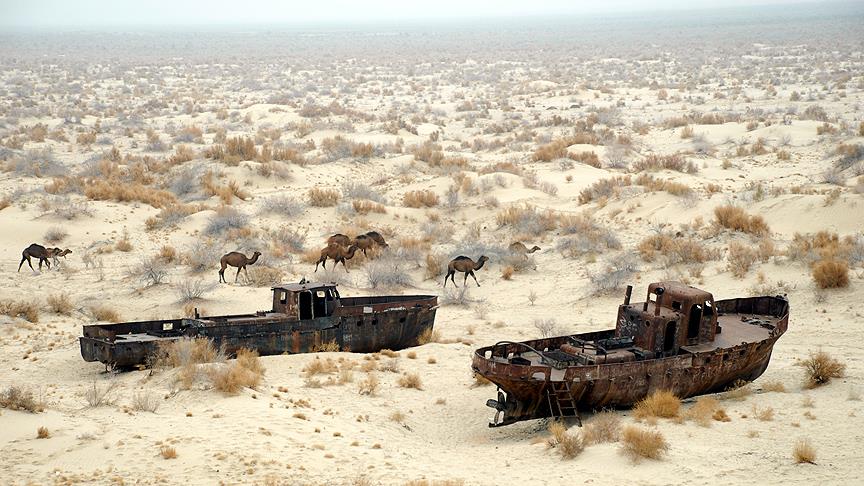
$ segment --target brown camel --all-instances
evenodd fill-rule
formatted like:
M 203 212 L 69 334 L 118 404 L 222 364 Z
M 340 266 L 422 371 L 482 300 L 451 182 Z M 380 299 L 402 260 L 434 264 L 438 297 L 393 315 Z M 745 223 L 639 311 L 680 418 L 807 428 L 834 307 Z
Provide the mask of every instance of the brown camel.
M 327 239 L 327 245 L 337 244 L 341 246 L 347 247 L 352 244 L 351 238 L 346 235 L 342 234 L 334 234 Z
M 220 260 L 221 268 L 219 272 L 220 283 L 223 282 L 228 283 L 224 278 L 224 273 L 228 265 L 238 268 L 237 273 L 235 276 L 235 282 L 237 282 L 240 271 L 243 270 L 248 282 L 248 270 L 246 269 L 247 265 L 251 265 L 256 263 L 261 253 L 257 251 L 255 251 L 252 258 L 246 257 L 243 253 L 235 252 L 228 253 L 222 256 Z
M 389 246 L 381 234 L 375 231 L 370 231 L 365 234 L 365 236 L 372 239 L 376 244 L 382 248 L 388 248 Z
M 56 268 L 59 264 L 58 257 L 63 257 L 65 261 L 66 255 L 73 253 L 68 248 L 63 250 L 56 248 L 51 248 L 47 249 L 48 255 L 52 260 Z
M 43 262 L 50 270 L 50 263 L 47 259 L 53 256 L 53 249 L 49 250 L 43 246 L 33 243 L 22 251 L 22 259 L 19 264 L 18 273 L 26 260 L 32 271 L 36 271 L 32 268 L 31 258 L 38 258 L 39 270 L 41 272 Z
M 531 253 L 541 250 L 541 248 L 537 246 L 533 246 L 530 250 L 520 241 L 517 241 L 510 244 L 509 247 L 510 252 L 516 255 L 521 255 L 526 256 Z
M 367 256 L 367 250 L 371 249 L 372 247 L 376 246 L 376 242 L 368 236 L 364 234 L 365 235 L 358 235 L 354 240 L 354 244 L 357 248 L 363 252 L 364 256 Z
M 455 282 L 454 277 L 456 271 L 462 272 L 465 274 L 463 282 L 463 286 L 467 284 L 467 277 L 472 275 L 479 288 L 480 285 L 474 274 L 474 270 L 479 270 L 484 266 L 485 262 L 489 260 L 487 256 L 481 256 L 477 263 L 465 256 L 458 256 L 448 263 L 448 272 L 445 277 L 444 286 L 445 288 L 448 277 L 452 281 L 454 286 L 458 287 Z
M 320 255 L 320 259 L 316 263 L 315 272 L 317 272 L 318 265 L 321 264 L 324 269 L 326 269 L 326 261 L 328 258 L 335 261 L 334 268 L 340 261 L 348 274 L 348 270 L 345 261 L 354 257 L 355 253 L 358 249 L 357 245 L 352 245 L 347 248 L 338 244 L 331 244 L 321 250 Z

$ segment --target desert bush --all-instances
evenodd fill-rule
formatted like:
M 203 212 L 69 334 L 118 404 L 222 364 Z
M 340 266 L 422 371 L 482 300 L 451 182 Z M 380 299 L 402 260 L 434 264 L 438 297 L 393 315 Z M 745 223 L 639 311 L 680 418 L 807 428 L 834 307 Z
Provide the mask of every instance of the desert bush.
M 265 370 L 260 361 L 259 356 L 257 351 L 242 348 L 237 351 L 236 359 L 229 364 L 211 370 L 209 375 L 214 388 L 219 391 L 229 394 L 235 394 L 243 388 L 256 388 L 260 383 L 263 377 Z
M 501 275 L 502 279 L 507 280 L 511 280 L 513 275 L 514 275 L 515 270 L 513 266 L 509 265 L 502 267 L 502 271 Z
M 539 211 L 531 205 L 526 204 L 524 205 L 514 205 L 499 211 L 496 215 L 496 221 L 499 227 L 503 227 L 508 226 L 520 233 L 535 235 L 542 235 L 557 228 L 558 224 L 558 218 L 556 214 L 550 210 L 543 211 Z
M 113 394 L 116 388 L 116 382 L 110 381 L 104 385 L 97 384 L 94 380 L 85 392 L 84 397 L 88 405 L 92 407 L 106 406 L 114 403 Z
M 714 211 L 717 222 L 722 227 L 733 230 L 760 236 L 766 235 L 771 231 L 761 216 L 752 216 L 747 214 L 742 208 L 730 205 L 716 207 Z
M 367 281 L 372 289 L 402 287 L 413 285 L 413 280 L 408 272 L 403 268 L 404 264 L 403 260 L 396 258 L 388 257 L 386 258 L 381 258 L 371 261 L 365 266 L 364 270 Z
M 680 263 L 703 263 L 711 259 L 713 255 L 707 249 L 703 243 L 689 238 L 681 238 L 666 234 L 661 233 L 645 237 L 637 246 L 640 255 L 644 261 L 654 261 L 658 255 L 663 256 L 663 260 L 666 266 L 669 266 Z
M 728 268 L 737 278 L 742 278 L 746 275 L 753 263 L 755 263 L 758 256 L 757 252 L 750 247 L 737 241 L 733 241 L 729 243 L 728 252 Z
M 328 207 L 335 206 L 341 198 L 341 195 L 339 191 L 335 189 L 329 189 L 312 188 L 308 192 L 309 205 L 316 207 Z
M 132 394 L 132 409 L 138 411 L 143 411 L 155 413 L 160 404 L 159 397 L 151 393 L 140 391 L 138 391 Z
M 625 282 L 629 281 L 637 270 L 637 264 L 634 258 L 629 253 L 625 253 L 610 257 L 603 269 L 596 272 L 589 272 L 589 278 L 595 295 L 619 289 Z
M 252 286 L 259 287 L 270 287 L 282 283 L 283 281 L 284 272 L 280 269 L 265 265 L 255 265 L 247 268 L 249 275 L 249 282 Z
M 274 196 L 267 198 L 262 201 L 261 208 L 261 213 L 269 213 L 278 214 L 289 218 L 301 215 L 306 209 L 306 205 L 302 202 L 295 199 L 289 196 L 282 195 L 280 196 Z
M 47 242 L 52 243 L 57 243 L 63 240 L 68 236 L 68 232 L 64 228 L 55 226 L 51 228 L 45 233 L 44 238 Z
M 88 310 L 93 319 L 100 322 L 119 322 L 122 320 L 120 314 L 114 309 L 103 304 L 97 304 L 89 307 Z
M 239 230 L 245 228 L 248 224 L 249 220 L 249 216 L 229 206 L 222 206 L 217 209 L 215 214 L 210 217 L 204 230 L 205 235 L 221 235 L 230 230 Z
M 66 292 L 49 295 L 46 300 L 49 308 L 53 313 L 61 315 L 70 315 L 74 309 L 74 305 L 71 300 L 71 299 L 67 293 Z
M 812 268 L 812 276 L 817 286 L 822 289 L 835 288 L 843 288 L 849 285 L 849 274 L 848 264 L 844 261 L 832 259 L 821 260 L 815 263 Z
M 541 337 L 546 338 L 555 336 L 560 335 L 562 331 L 559 327 L 556 319 L 552 318 L 548 318 L 546 319 L 535 319 L 533 323 L 534 328 L 539 332 Z
M 364 215 L 371 213 L 386 214 L 386 207 L 373 201 L 353 199 L 350 207 L 354 213 Z
M 815 353 L 811 353 L 809 357 L 801 363 L 805 370 L 805 386 L 808 388 L 814 388 L 828 383 L 834 378 L 842 378 L 845 374 L 846 365 L 832 357 L 827 353 L 823 351 L 819 351 Z
M 380 381 L 374 374 L 368 374 L 365 379 L 358 383 L 358 390 L 359 394 L 364 395 L 374 396 L 378 389 Z
M 96 179 L 86 181 L 84 188 L 84 194 L 88 199 L 95 200 L 110 200 L 120 202 L 132 202 L 136 201 L 150 205 L 156 208 L 161 208 L 177 203 L 176 197 L 171 193 L 165 190 L 152 188 L 138 183 L 127 183 L 115 180 Z
M 685 419 L 694 421 L 699 425 L 705 427 L 709 427 L 712 420 L 718 420 L 722 421 L 726 411 L 721 408 L 718 399 L 703 396 L 698 398 L 695 405 L 686 410 L 683 415 Z M 721 416 L 719 411 L 723 412 Z
M 50 438 L 50 433 L 49 429 L 43 426 L 40 426 L 37 431 L 37 435 L 36 438 L 39 439 L 45 439 Z
M 423 330 L 418 337 L 418 345 L 422 346 L 429 343 L 434 343 L 441 342 L 442 338 L 440 331 L 434 330 L 430 327 Z
M 6 300 L 0 300 L 0 314 L 15 318 L 21 318 L 33 323 L 38 323 L 39 319 L 39 308 L 34 302 Z
M 188 250 L 181 255 L 181 262 L 189 266 L 192 272 L 198 273 L 215 267 L 214 258 L 219 255 L 219 250 L 213 242 L 209 240 L 203 240 L 197 239 Z
M 174 341 L 158 343 L 157 351 L 150 361 L 153 367 L 168 368 L 180 368 L 176 378 L 186 389 L 190 388 L 199 376 L 201 371 L 198 365 L 206 363 L 221 363 L 225 361 L 224 347 L 216 348 L 211 340 L 207 338 L 184 338 Z
M 604 411 L 594 415 L 583 427 L 582 436 L 585 445 L 616 442 L 619 440 L 621 431 L 621 422 L 619 417 L 616 413 L 609 411 Z
M 795 463 L 800 464 L 802 463 L 815 464 L 816 454 L 815 448 L 812 445 L 807 439 L 800 439 L 794 444 L 792 455 Z
M 31 391 L 15 386 L 8 386 L 0 395 L 0 407 L 11 410 L 24 411 L 32 413 L 36 413 L 44 411 L 44 406 L 40 401 L 36 399 Z
M 417 191 L 412 191 L 406 192 L 403 196 L 403 205 L 406 207 L 415 208 L 430 207 L 434 207 L 438 205 L 440 201 L 438 195 L 429 190 L 419 190 Z
M 645 398 L 635 404 L 633 411 L 634 417 L 638 419 L 657 418 L 670 418 L 677 417 L 679 413 L 681 405 L 680 399 L 671 392 L 664 390 L 657 390 Z
M 445 260 L 442 255 L 435 253 L 427 253 L 425 260 L 425 267 L 424 278 L 428 280 L 435 280 L 440 277 L 440 275 L 444 273 L 445 265 Z
M 658 460 L 662 458 L 669 448 L 669 444 L 659 431 L 646 430 L 636 426 L 625 426 L 621 435 L 621 451 L 630 458 L 632 462 L 637 462 L 643 458 Z
M 159 453 L 162 458 L 167 460 L 170 459 L 174 459 L 178 457 L 177 452 L 175 448 L 167 445 L 161 445 Z
M 67 168 L 60 162 L 55 157 L 50 149 L 31 149 L 16 157 L 6 163 L 6 170 L 21 176 L 40 177 L 50 177 L 61 176 L 67 173 Z
M 136 278 L 141 281 L 147 286 L 157 285 L 163 283 L 168 273 L 168 267 L 164 260 L 156 256 L 148 258 L 141 257 L 138 264 L 130 268 L 128 273 L 130 277 Z
M 171 246 L 167 245 L 163 245 L 160 249 L 156 256 L 160 260 L 165 263 L 171 263 L 175 261 L 177 257 L 177 253 L 176 249 Z
M 205 294 L 214 289 L 215 285 L 206 283 L 200 279 L 185 279 L 177 285 L 177 292 L 180 303 L 188 303 L 203 299 Z
M 630 176 L 618 176 L 610 178 L 599 180 L 587 188 L 581 191 L 579 197 L 579 204 L 585 204 L 597 200 L 604 200 L 620 194 L 621 188 L 632 185 L 632 180 Z
M 419 390 L 422 390 L 422 381 L 419 374 L 413 373 L 407 373 L 399 377 L 397 381 L 398 385 L 403 388 L 411 388 Z
M 676 154 L 662 155 L 651 154 L 644 158 L 633 163 L 632 168 L 635 172 L 646 171 L 652 171 L 667 170 L 690 173 L 691 174 L 698 172 L 698 167 L 691 161 L 687 161 L 682 154 L 674 153 Z

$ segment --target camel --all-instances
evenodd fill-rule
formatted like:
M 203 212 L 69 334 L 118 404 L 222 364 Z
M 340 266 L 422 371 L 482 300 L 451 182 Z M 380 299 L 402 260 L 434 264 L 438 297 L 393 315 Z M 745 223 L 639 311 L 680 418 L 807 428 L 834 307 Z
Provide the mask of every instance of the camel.
M 516 255 L 521 255 L 527 257 L 527 254 L 533 253 L 542 249 L 538 246 L 534 246 L 529 250 L 521 241 L 517 241 L 510 244 L 509 247 L 510 252 Z
M 243 270 L 248 282 L 248 270 L 246 269 L 247 265 L 251 265 L 256 263 L 261 254 L 260 252 L 255 251 L 252 258 L 246 257 L 243 253 L 235 252 L 228 253 L 222 256 L 220 260 L 221 268 L 219 272 L 220 283 L 223 282 L 228 283 L 224 278 L 224 273 L 228 265 L 238 268 L 237 273 L 235 276 L 235 284 L 237 281 L 241 270 Z
M 448 263 L 448 272 L 445 277 L 444 286 L 445 288 L 448 277 L 452 281 L 454 286 L 458 287 L 455 282 L 454 276 L 456 271 L 462 272 L 465 274 L 463 282 L 463 286 L 467 284 L 467 277 L 472 275 L 479 288 L 480 285 L 474 274 L 474 270 L 479 270 L 484 266 L 485 262 L 489 260 L 487 256 L 480 256 L 477 263 L 465 256 L 458 256 Z
M 334 234 L 327 239 L 327 245 L 337 244 L 341 246 L 347 247 L 352 244 L 351 238 L 346 235 L 342 234 Z
M 354 240 L 354 244 L 357 248 L 363 252 L 364 256 L 367 256 L 367 251 L 377 244 L 373 239 L 368 236 L 364 234 L 365 235 L 358 235 Z
M 331 244 L 321 250 L 320 255 L 320 259 L 316 262 L 315 273 L 320 263 L 326 271 L 326 261 L 328 258 L 335 261 L 334 268 L 340 261 L 348 274 L 348 270 L 345 261 L 354 257 L 355 253 L 358 249 L 357 245 L 352 245 L 347 248 L 338 244 Z
M 54 256 L 53 249 L 46 249 L 44 246 L 33 243 L 22 251 L 22 259 L 19 264 L 18 273 L 26 260 L 32 271 L 36 271 L 32 268 L 31 258 L 38 258 L 39 270 L 41 273 L 43 262 L 50 269 L 50 263 L 47 259 Z
M 47 249 L 48 255 L 52 260 L 56 268 L 60 263 L 57 257 L 63 257 L 65 261 L 66 255 L 73 253 L 68 248 L 63 250 L 57 247 L 53 248 Z
M 376 244 L 382 248 L 388 248 L 389 246 L 381 234 L 375 231 L 370 231 L 365 234 L 365 236 L 372 239 Z

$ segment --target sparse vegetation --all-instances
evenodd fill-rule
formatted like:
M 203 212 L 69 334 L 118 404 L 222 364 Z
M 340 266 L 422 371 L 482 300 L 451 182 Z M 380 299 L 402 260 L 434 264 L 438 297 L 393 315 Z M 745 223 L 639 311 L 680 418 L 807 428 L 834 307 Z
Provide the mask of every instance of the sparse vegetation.
M 659 418 L 670 418 L 677 417 L 679 414 L 681 403 L 680 399 L 670 392 L 665 390 L 657 390 L 642 400 L 636 403 L 633 410 L 634 417 L 638 419 Z
M 749 215 L 740 207 L 729 205 L 715 207 L 714 213 L 718 224 L 723 227 L 734 231 L 738 231 L 758 236 L 762 236 L 767 235 L 770 231 L 768 226 L 762 217 Z
M 620 440 L 622 453 L 629 457 L 634 463 L 644 458 L 658 460 L 662 458 L 669 449 L 669 445 L 663 436 L 659 431 L 648 430 L 635 426 L 629 425 L 624 427 Z
M 11 410 L 24 411 L 32 413 L 36 413 L 44 411 L 44 406 L 41 401 L 36 399 L 31 391 L 22 388 L 17 386 L 10 386 L 0 393 L 0 407 Z
M 792 454 L 794 462 L 798 464 L 804 463 L 815 464 L 816 456 L 816 451 L 808 439 L 800 439 L 795 444 L 793 448 Z
M 826 352 L 821 350 L 815 353 L 811 353 L 809 357 L 801 362 L 805 372 L 805 386 L 808 388 L 815 388 L 828 383 L 834 378 L 840 378 L 845 375 L 846 365 L 831 356 Z

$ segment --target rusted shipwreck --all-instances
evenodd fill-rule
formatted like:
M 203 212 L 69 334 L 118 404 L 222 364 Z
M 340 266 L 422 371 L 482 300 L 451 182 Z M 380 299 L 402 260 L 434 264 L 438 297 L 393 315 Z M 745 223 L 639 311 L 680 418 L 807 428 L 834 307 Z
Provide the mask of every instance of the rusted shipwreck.
M 789 305 L 785 296 L 767 296 L 714 300 L 712 294 L 677 282 L 650 283 L 645 302 L 630 304 L 632 287 L 628 286 L 623 305 L 619 306 L 616 329 L 520 342 L 502 342 L 475 350 L 472 369 L 498 386 L 498 397 L 487 401 L 487 405 L 497 410 L 490 427 L 512 424 L 519 421 L 549 417 L 579 417 L 579 411 L 630 406 L 655 390 L 669 390 L 680 398 L 721 391 L 738 380 L 753 381 L 766 370 L 775 341 L 787 330 Z
M 108 324 L 85 325 L 80 340 L 81 354 L 85 361 L 99 361 L 110 367 L 128 367 L 145 365 L 158 349 L 159 344 L 188 337 L 211 338 L 216 346 L 224 346 L 227 353 L 232 354 L 243 347 L 257 350 L 262 355 L 309 352 L 328 343 L 335 343 L 340 349 L 358 352 L 375 352 L 385 348 L 395 350 L 417 345 L 419 336 L 433 327 L 437 306 L 437 297 L 429 295 L 342 297 L 334 284 L 318 283 L 282 284 L 273 288 L 272 310 L 240 315 L 211 316 L 188 318 Z

